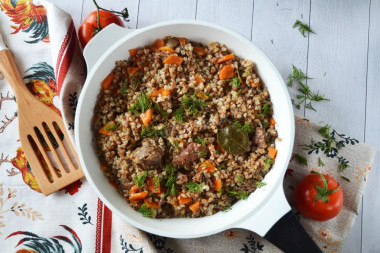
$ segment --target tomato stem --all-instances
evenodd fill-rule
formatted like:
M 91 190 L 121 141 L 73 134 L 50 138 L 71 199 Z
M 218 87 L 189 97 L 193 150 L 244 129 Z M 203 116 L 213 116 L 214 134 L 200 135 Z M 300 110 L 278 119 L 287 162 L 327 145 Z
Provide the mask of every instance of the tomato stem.
M 110 10 L 100 7 L 96 1 L 97 0 L 93 0 L 94 5 L 96 6 L 97 12 L 97 19 L 98 29 L 96 29 L 96 33 L 103 29 L 102 28 L 100 24 L 100 16 L 99 11 L 101 10 L 110 12 L 115 14 L 115 16 L 120 16 L 125 20 L 123 21 L 128 21 L 129 13 L 127 8 L 124 8 L 121 12 L 112 10 Z
M 315 196 L 315 201 L 319 201 L 317 200 L 320 199 L 325 203 L 329 202 L 329 200 L 328 196 L 339 190 L 340 186 L 333 190 L 328 190 L 328 183 L 325 178 L 321 173 L 314 171 L 310 172 L 313 173 L 317 174 L 321 177 L 323 184 L 323 186 L 322 187 L 318 186 L 318 182 L 315 183 L 315 186 L 318 192 L 316 198 Z

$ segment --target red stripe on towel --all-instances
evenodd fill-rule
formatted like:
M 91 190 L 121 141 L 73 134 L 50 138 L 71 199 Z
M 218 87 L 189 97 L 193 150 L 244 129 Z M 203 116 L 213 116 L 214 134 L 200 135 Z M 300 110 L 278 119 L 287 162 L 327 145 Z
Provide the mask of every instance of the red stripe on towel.
M 110 253 L 111 251 L 111 239 L 112 221 L 112 213 L 110 209 L 103 204 L 104 208 L 103 225 L 103 230 L 102 249 L 102 253 Z
M 102 202 L 98 197 L 97 214 L 96 231 L 95 251 L 96 253 L 100 253 L 101 245 L 101 235 L 102 229 L 101 231 L 102 226 L 103 214 L 103 204 Z

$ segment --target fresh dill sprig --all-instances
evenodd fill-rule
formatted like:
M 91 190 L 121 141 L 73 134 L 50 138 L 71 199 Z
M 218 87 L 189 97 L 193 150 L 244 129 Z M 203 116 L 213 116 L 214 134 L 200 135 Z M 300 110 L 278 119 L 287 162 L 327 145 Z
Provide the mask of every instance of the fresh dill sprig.
M 168 119 L 168 115 L 166 111 L 165 111 L 161 108 L 159 103 L 154 103 L 155 107 L 159 112 L 160 113 L 163 115 L 166 120 Z
M 256 183 L 256 187 L 259 188 L 260 188 L 266 185 L 266 183 L 261 181 L 257 181 Z
M 104 128 L 104 130 L 110 131 L 114 131 L 117 130 L 120 124 L 121 123 L 117 122 L 116 123 L 112 121 L 108 123 L 107 123 Z
M 207 151 L 201 150 L 203 151 L 201 151 L 196 154 L 200 157 L 206 158 L 207 156 Z
M 318 166 L 323 167 L 325 165 L 320 157 L 318 157 Z
M 232 211 L 232 209 L 231 205 L 229 205 L 225 206 L 222 210 L 225 212 L 229 212 L 231 209 Z
M 194 140 L 194 142 L 201 144 L 202 146 L 206 146 L 206 141 L 203 139 L 199 137 L 196 137 Z
M 248 198 L 248 194 L 250 194 L 246 191 L 242 192 L 235 191 L 231 191 L 231 190 L 227 192 L 231 195 L 231 196 L 240 198 L 241 199 L 246 200 Z
M 235 77 L 231 79 L 233 86 L 233 87 L 237 88 L 240 87 L 241 83 L 239 79 L 236 77 Z
M 272 164 L 273 164 L 273 160 L 268 158 L 267 160 L 266 158 L 265 165 L 264 170 L 265 170 L 269 169 Z
M 302 23 L 301 21 L 297 20 L 296 20 L 293 26 L 293 28 L 298 28 L 299 32 L 304 36 L 302 37 L 306 37 L 305 32 L 313 33 L 315 34 L 306 23 Z
M 202 190 L 202 185 L 203 187 L 202 183 L 188 182 L 187 184 L 186 182 L 186 187 L 190 190 L 188 191 L 201 192 Z
M 132 179 L 135 185 L 136 185 L 140 188 L 142 188 L 147 177 L 148 173 L 146 172 L 145 172 L 140 175 L 136 176 L 135 175 Z
M 293 68 L 293 73 L 288 75 L 288 81 L 287 86 L 289 87 L 293 87 L 293 83 L 294 81 L 298 82 L 302 82 L 308 79 L 313 79 L 308 77 L 301 71 L 303 70 L 299 69 L 293 65 L 292 64 Z
M 165 128 L 162 128 L 158 130 L 156 130 L 154 126 L 149 126 L 147 127 L 143 126 L 141 131 L 140 136 L 144 138 L 148 137 L 163 136 L 165 131 Z
M 181 107 L 177 109 L 174 112 L 174 116 L 176 120 L 176 121 L 181 123 L 184 122 L 185 114 L 183 113 L 185 113 L 183 108 Z
M 263 107 L 262 108 L 262 113 L 265 115 L 269 113 L 271 108 L 270 107 L 269 103 L 265 103 Z
M 241 174 L 237 175 L 236 179 L 237 183 L 244 184 L 244 181 L 241 175 L 239 175 Z
M 307 158 L 299 154 L 294 154 L 294 156 L 297 162 L 300 162 L 298 163 L 303 164 L 307 166 L 308 164 Z
M 129 92 L 127 88 L 127 84 L 125 83 L 123 83 L 121 87 L 121 90 L 120 91 L 122 96 L 126 96 L 128 93 Z
M 149 209 L 145 204 L 142 204 L 140 208 L 139 207 L 138 212 L 142 213 L 144 217 L 153 217 L 153 211 L 150 207 Z
M 167 173 L 168 175 L 168 179 L 165 185 L 168 189 L 165 195 L 169 195 L 170 194 L 171 196 L 175 196 L 176 194 L 175 186 L 176 178 L 174 175 L 175 167 L 172 165 L 168 165 L 166 168 Z
M 253 129 L 250 123 L 249 122 L 245 122 L 243 125 L 240 121 L 237 120 L 231 124 L 238 128 L 238 132 L 244 131 L 242 132 L 252 133 L 253 131 Z
M 299 69 L 297 69 L 293 64 L 293 75 L 289 75 L 288 78 L 289 79 L 288 86 L 292 86 L 294 81 L 297 81 L 300 87 L 296 90 L 299 92 L 296 96 L 296 100 L 294 99 L 291 100 L 294 105 L 295 105 L 297 109 L 300 109 L 302 104 L 306 103 L 305 108 L 316 111 L 312 104 L 312 102 L 328 101 L 331 101 L 330 100 L 324 97 L 319 92 L 315 93 L 311 91 L 309 86 L 305 83 L 303 83 L 303 80 L 310 79 Z
M 152 107 L 152 102 L 148 96 L 143 92 L 141 92 L 139 97 L 129 109 L 128 107 L 128 112 L 132 112 L 135 115 L 140 115 L 138 114 L 143 113 Z
M 204 111 L 204 107 L 207 106 L 208 102 L 207 104 L 203 99 L 199 98 L 194 94 L 192 95 L 185 95 L 182 99 L 182 104 L 184 108 L 188 110 L 190 114 L 194 114 L 199 115 Z

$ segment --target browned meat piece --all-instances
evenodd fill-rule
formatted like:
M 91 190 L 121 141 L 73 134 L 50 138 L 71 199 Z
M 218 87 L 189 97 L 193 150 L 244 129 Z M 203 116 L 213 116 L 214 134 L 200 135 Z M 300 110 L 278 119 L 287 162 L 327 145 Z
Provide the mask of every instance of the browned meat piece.
M 255 131 L 255 135 L 254 136 L 253 141 L 256 146 L 264 148 L 267 147 L 266 138 L 266 133 L 264 128 L 257 127 Z
M 178 174 L 177 172 L 176 183 L 176 184 L 181 185 L 187 182 L 188 182 L 188 180 L 187 176 L 179 172 Z
M 202 146 L 201 144 L 195 143 L 190 143 L 180 154 L 177 158 L 173 159 L 173 164 L 178 165 L 186 165 L 190 164 L 194 161 L 196 161 L 200 157 L 196 154 L 202 151 L 206 151 L 207 150 L 206 147 Z
M 138 148 L 135 149 L 132 153 L 132 158 L 135 163 L 139 164 L 145 169 L 150 169 L 160 164 L 162 158 L 164 154 L 164 152 L 163 148 L 159 146 L 155 140 L 150 138 L 147 138 L 142 141 L 142 146 Z
M 193 176 L 193 181 L 198 182 L 198 183 L 201 182 L 203 173 L 203 171 L 199 171 L 199 173 L 198 171 L 194 177 Z

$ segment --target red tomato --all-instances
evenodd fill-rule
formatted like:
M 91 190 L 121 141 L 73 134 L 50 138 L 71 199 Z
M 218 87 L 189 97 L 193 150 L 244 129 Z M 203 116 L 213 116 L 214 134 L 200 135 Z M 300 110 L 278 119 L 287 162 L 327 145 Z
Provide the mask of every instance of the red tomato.
M 80 26 L 78 32 L 78 36 L 81 44 L 83 48 L 84 48 L 89 41 L 95 36 L 98 31 L 98 26 L 97 11 L 93 11 L 92 13 L 87 16 Z M 113 13 L 106 11 L 101 10 L 99 11 L 100 19 L 100 25 L 102 29 L 109 25 L 109 24 L 113 23 L 118 25 L 124 27 L 124 24 L 121 18 L 120 18 Z
M 296 208 L 306 217 L 314 220 L 325 221 L 337 216 L 343 205 L 343 193 L 338 183 L 331 177 L 327 175 L 323 175 L 317 172 L 313 172 L 301 180 L 298 184 L 294 192 L 294 203 Z

